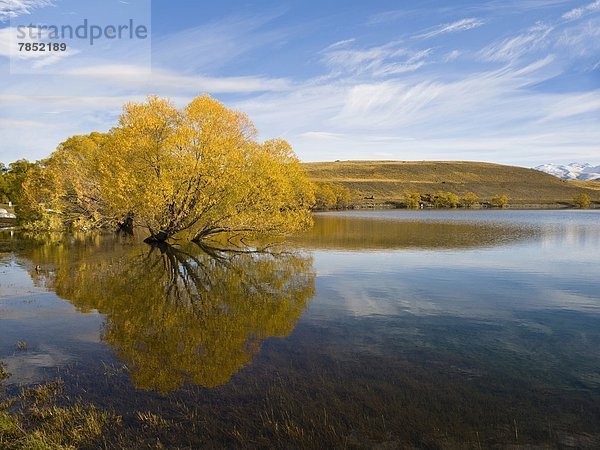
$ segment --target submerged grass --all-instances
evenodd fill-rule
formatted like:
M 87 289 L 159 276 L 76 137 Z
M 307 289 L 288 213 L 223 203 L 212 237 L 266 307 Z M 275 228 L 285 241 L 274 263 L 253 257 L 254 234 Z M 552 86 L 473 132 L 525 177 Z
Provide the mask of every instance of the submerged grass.
M 0 448 L 7 450 L 57 450 L 83 448 L 94 448 L 108 427 L 118 426 L 121 421 L 120 417 L 100 410 L 93 405 L 84 403 L 80 400 L 73 400 L 64 394 L 64 385 L 60 379 L 46 384 L 21 389 L 18 394 L 9 397 L 3 389 L 0 393 Z M 0 382 L 10 376 L 3 365 L 0 365 Z
M 309 352 L 281 342 L 284 351 L 267 351 L 257 357 L 257 364 L 244 370 L 226 385 L 211 389 L 189 386 L 165 396 L 148 393 L 132 395 L 132 387 L 126 366 L 104 371 L 105 383 L 99 382 L 98 373 L 93 367 L 61 370 L 64 380 L 23 389 L 13 397 L 0 394 L 0 449 L 61 449 L 84 448 L 137 449 L 170 448 L 443 448 L 447 449 L 524 447 L 537 445 L 550 448 L 568 441 L 581 448 L 592 448 L 600 443 L 600 436 L 592 430 L 599 413 L 592 399 L 585 401 L 580 397 L 524 382 L 531 374 L 520 374 L 519 366 L 506 373 L 506 369 L 515 359 L 511 352 L 495 351 L 496 365 L 475 363 L 481 359 L 478 354 L 447 356 L 448 347 L 464 349 L 464 341 L 477 331 L 464 326 L 464 336 L 457 336 L 440 325 L 439 333 L 444 336 L 456 336 L 456 340 L 443 339 L 435 351 L 428 340 L 416 349 L 410 336 L 399 337 L 391 357 L 360 352 L 360 342 L 352 342 L 352 351 L 345 347 L 336 348 L 335 357 L 325 351 Z M 404 346 L 404 339 L 409 339 L 413 346 Z M 348 334 L 340 328 L 340 337 Z

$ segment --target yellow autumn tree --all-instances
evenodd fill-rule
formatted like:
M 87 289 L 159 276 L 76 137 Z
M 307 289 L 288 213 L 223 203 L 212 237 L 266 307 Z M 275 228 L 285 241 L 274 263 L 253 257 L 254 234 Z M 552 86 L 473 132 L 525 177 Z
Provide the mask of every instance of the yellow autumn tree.
M 421 197 L 420 193 L 416 192 L 408 192 L 408 191 L 404 193 L 404 203 L 408 209 L 418 209 L 421 205 Z
M 224 232 L 257 233 L 285 233 L 303 228 L 310 224 L 310 207 L 314 201 L 310 184 L 291 148 L 284 140 L 272 140 L 261 144 L 256 140 L 257 130 L 245 114 L 227 108 L 219 102 L 207 96 L 194 99 L 184 110 L 178 110 L 168 101 L 153 97 L 145 103 L 127 105 L 117 128 L 112 131 L 110 164 L 101 169 L 104 190 L 121 217 L 132 216 L 136 222 L 150 231 L 152 241 L 163 241 L 181 232 L 193 240 Z M 113 180 L 114 171 L 121 175 Z
M 44 183 L 53 194 L 50 199 L 45 198 L 42 206 L 43 211 L 61 218 L 63 224 L 85 229 L 119 227 L 131 230 L 136 225 L 146 228 L 150 235 L 147 241 L 160 242 L 175 236 L 191 240 L 226 232 L 258 234 L 267 233 L 284 234 L 304 228 L 311 224 L 310 209 L 314 202 L 312 186 L 288 143 L 277 139 L 259 143 L 254 125 L 245 114 L 229 109 L 207 95 L 195 99 L 183 109 L 179 109 L 167 100 L 151 96 L 146 102 L 127 104 L 117 126 L 108 133 L 73 137 L 66 141 L 43 163 Z M 42 203 L 32 188 L 29 202 L 34 206 Z M 32 173 L 31 185 L 41 179 L 39 174 Z
M 452 192 L 440 192 L 442 191 L 436 193 L 433 197 L 433 203 L 435 207 L 440 208 L 455 208 L 458 206 L 460 199 L 457 195 Z
M 460 205 L 463 207 L 468 208 L 472 208 L 478 205 L 479 201 L 479 196 L 473 192 L 469 192 L 467 193 L 461 197 L 460 201 Z
M 574 197 L 573 201 L 578 208 L 580 208 L 584 209 L 589 208 L 591 204 L 591 201 L 590 196 L 584 193 L 580 193 Z
M 504 208 L 508 206 L 510 199 L 506 194 L 501 194 L 503 195 L 496 195 L 492 197 L 491 202 L 492 206 L 500 208 Z
M 349 189 L 342 185 L 328 182 L 316 182 L 312 185 L 314 186 L 315 200 L 315 209 L 321 210 L 336 209 L 344 209 L 349 207 L 351 202 L 351 195 Z

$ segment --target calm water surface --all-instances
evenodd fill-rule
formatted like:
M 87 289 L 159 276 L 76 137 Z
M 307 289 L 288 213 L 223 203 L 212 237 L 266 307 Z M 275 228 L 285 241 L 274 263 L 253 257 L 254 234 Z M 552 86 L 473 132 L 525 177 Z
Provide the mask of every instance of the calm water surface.
M 0 233 L 0 357 L 11 373 L 8 389 L 61 377 L 72 395 L 123 415 L 123 427 L 113 438 L 126 447 L 198 447 L 202 446 L 295 447 L 476 448 L 539 445 L 554 448 L 600 448 L 600 211 L 371 211 L 317 214 L 314 230 L 293 238 L 275 254 L 219 252 L 190 245 L 173 248 L 154 248 L 115 236 L 28 236 L 6 231 Z M 161 427 L 150 427 L 140 419 L 139 411 L 149 411 L 165 420 Z M 18 341 L 27 342 L 27 350 L 16 350 Z

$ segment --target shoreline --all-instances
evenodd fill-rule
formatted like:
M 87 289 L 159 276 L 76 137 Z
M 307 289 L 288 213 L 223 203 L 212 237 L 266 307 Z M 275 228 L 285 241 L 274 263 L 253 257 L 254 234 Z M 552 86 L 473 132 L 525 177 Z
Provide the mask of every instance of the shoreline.
M 571 211 L 582 210 L 580 211 L 600 210 L 600 205 L 594 205 L 588 208 L 579 208 L 571 206 L 566 206 L 560 207 L 537 204 L 510 205 L 504 208 L 494 207 L 478 207 L 466 208 L 462 207 L 450 208 L 437 208 L 433 207 L 417 208 L 409 208 L 383 204 L 366 205 L 357 205 L 351 208 L 331 209 L 325 209 L 313 210 L 313 212 L 338 212 L 358 210 L 362 211 L 369 210 L 395 210 L 418 211 L 458 211 L 483 211 L 481 210 L 489 211 L 496 210 L 500 211 L 505 210 L 528 210 L 532 211 L 536 210 L 547 211 Z

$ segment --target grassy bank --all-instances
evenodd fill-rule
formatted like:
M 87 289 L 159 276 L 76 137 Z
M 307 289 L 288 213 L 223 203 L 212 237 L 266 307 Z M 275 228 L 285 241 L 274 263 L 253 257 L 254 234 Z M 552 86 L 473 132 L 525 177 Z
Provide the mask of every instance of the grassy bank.
M 594 181 L 588 181 L 574 180 L 567 183 L 569 183 L 580 188 L 589 189 L 593 190 L 600 191 L 600 180 Z
M 600 182 L 569 182 L 533 169 L 478 162 L 415 161 L 411 162 L 385 161 L 337 161 L 339 162 L 305 163 L 304 167 L 313 181 L 336 183 L 345 186 L 350 190 L 353 204 L 361 206 L 378 206 L 391 205 L 403 201 L 405 191 L 418 192 L 422 194 L 434 194 L 440 191 L 463 195 L 469 192 L 477 194 L 482 202 L 490 202 L 493 196 L 505 194 L 511 198 L 510 207 L 533 207 L 552 208 L 572 206 L 572 199 L 581 192 L 589 195 L 592 201 L 600 205 Z

